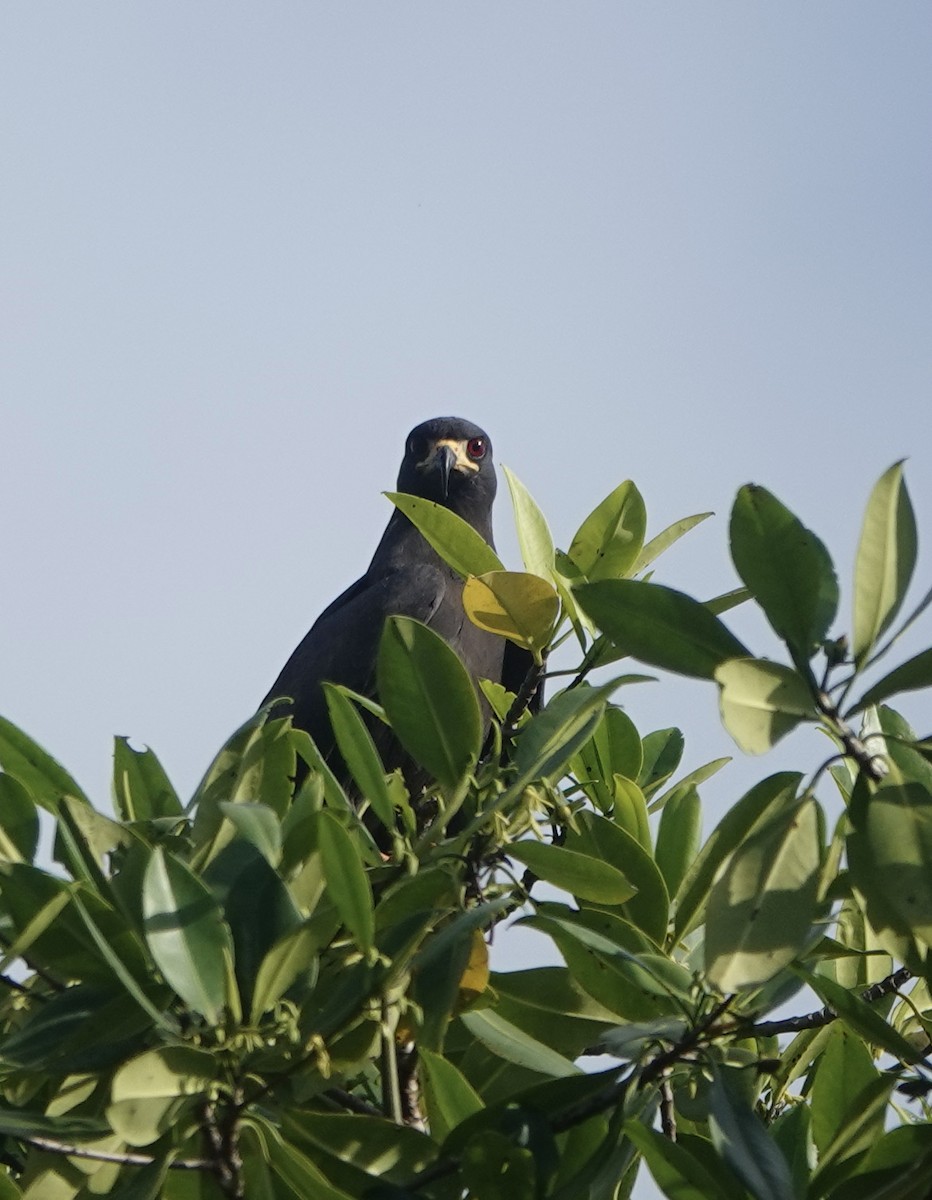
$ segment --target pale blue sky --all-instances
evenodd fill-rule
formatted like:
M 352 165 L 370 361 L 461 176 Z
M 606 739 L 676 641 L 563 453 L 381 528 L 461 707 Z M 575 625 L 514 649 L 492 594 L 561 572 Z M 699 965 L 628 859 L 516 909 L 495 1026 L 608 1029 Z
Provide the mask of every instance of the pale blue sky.
M 725 548 L 728 509 L 737 487 L 749 478 L 772 488 L 830 543 L 846 583 L 868 485 L 903 454 L 922 529 L 930 532 L 929 389 L 932 360 L 932 12 L 926 3 L 872 4 L 469 3 L 28 5 L 5 11 L 0 49 L 3 472 L 0 476 L 4 574 L 0 644 L 0 711 L 26 728 L 103 797 L 112 733 L 151 743 L 181 787 L 189 790 L 222 738 L 252 710 L 321 606 L 364 569 L 384 522 L 406 431 L 419 420 L 450 411 L 485 424 L 498 453 L 534 491 L 565 546 L 580 518 L 620 479 L 632 476 L 646 495 L 652 528 L 709 507 L 719 513 L 668 558 L 661 577 L 704 597 L 733 585 Z M 676 718 L 692 735 L 691 762 L 728 750 L 710 687 L 669 682 L 629 699 L 641 729 Z M 500 544 L 514 563 L 506 499 L 499 507 Z
M 884 468 L 905 454 L 921 531 L 932 537 L 930 380 L 932 356 L 932 8 L 923 2 L 715 3 L 272 3 L 32 3 L 5 8 L 0 29 L 0 393 L 2 397 L 0 711 L 38 738 L 105 804 L 113 733 L 152 745 L 181 789 L 189 791 L 226 735 L 250 714 L 319 610 L 364 569 L 381 532 L 407 429 L 426 417 L 454 412 L 485 425 L 502 460 L 533 490 L 565 547 L 581 517 L 621 479 L 632 476 L 646 496 L 652 533 L 679 516 L 711 508 L 719 513 L 665 560 L 659 577 L 705 598 L 735 585 L 726 552 L 727 514 L 737 486 L 750 479 L 772 488 L 829 542 L 846 586 L 867 489 Z M 730 751 L 710 686 L 669 680 L 625 697 L 642 731 L 677 720 L 688 734 L 687 766 Z M 804 731 L 767 763 L 741 761 L 706 791 L 719 810 L 770 769 L 819 763 L 825 743 Z M 506 498 L 497 510 L 500 546 L 515 565 Z M 753 619 L 735 621 L 761 651 L 773 650 Z M 928 619 L 912 648 L 932 642 Z M 927 553 L 918 583 L 932 582 Z

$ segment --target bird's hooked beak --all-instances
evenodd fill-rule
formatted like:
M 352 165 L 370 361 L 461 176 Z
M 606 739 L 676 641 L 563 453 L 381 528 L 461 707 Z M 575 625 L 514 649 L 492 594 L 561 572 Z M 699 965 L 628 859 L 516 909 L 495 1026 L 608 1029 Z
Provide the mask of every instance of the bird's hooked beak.
M 439 444 L 436 452 L 437 460 L 437 468 L 440 474 L 443 499 L 448 499 L 450 473 L 456 465 L 457 457 L 453 448 L 447 444 Z
M 465 441 L 442 438 L 434 442 L 428 454 L 417 466 L 419 471 L 428 472 L 437 471 L 440 477 L 441 491 L 444 500 L 448 499 L 451 474 L 455 470 L 465 473 L 474 473 L 479 469 L 478 464 L 470 459 L 467 453 Z

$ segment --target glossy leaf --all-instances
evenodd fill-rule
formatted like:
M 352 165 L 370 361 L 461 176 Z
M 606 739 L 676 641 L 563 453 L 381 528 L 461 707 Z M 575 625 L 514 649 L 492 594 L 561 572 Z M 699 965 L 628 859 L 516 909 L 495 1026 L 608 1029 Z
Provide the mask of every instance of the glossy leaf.
M 752 593 L 778 636 L 786 642 L 797 664 L 806 663 L 826 636 L 837 612 L 838 586 L 833 564 L 824 544 L 809 530 L 773 495 L 763 487 L 748 484 L 740 489 L 732 509 L 730 525 L 731 554 L 739 575 Z
M 442 638 L 422 624 L 410 618 L 395 616 L 386 622 L 380 645 L 377 669 L 379 694 L 398 739 L 415 760 L 428 769 L 448 792 L 456 789 L 474 768 L 481 747 L 482 725 L 476 694 L 466 670 L 455 653 Z
M 818 815 L 815 802 L 810 799 L 761 826 L 736 849 L 712 887 L 707 907 L 705 949 L 706 971 L 712 983 L 724 993 L 762 985 L 793 960 L 808 936 L 817 914 L 821 862 Z
M 721 664 L 715 671 L 715 678 L 720 688 L 720 708 L 723 724 L 742 750 L 750 754 L 764 754 L 802 722 L 818 720 L 818 713 L 809 686 L 793 668 L 763 659 L 735 658 Z
M 374 923 L 372 890 L 356 845 L 335 815 L 326 809 L 318 814 L 317 837 L 328 889 L 344 923 L 363 951 L 371 951 L 374 941 Z
M 547 646 L 552 636 L 560 608 L 559 598 L 552 585 L 536 574 L 504 571 L 497 571 L 467 578 L 463 590 L 463 605 L 470 620 L 480 628 L 507 638 L 538 656 Z
M 917 539 L 914 513 L 902 475 L 902 462 L 898 462 L 886 471 L 872 490 L 864 517 L 855 565 L 852 650 L 857 665 L 863 664 L 879 639 L 895 618 L 901 607 L 914 569 L 917 550 Z
M 404 493 L 386 492 L 387 498 L 405 515 L 443 559 L 464 577 L 505 569 L 495 552 L 475 529 L 450 509 L 435 502 Z
M 539 878 L 578 897 L 611 905 L 620 904 L 635 894 L 637 890 L 617 867 L 590 855 L 535 841 L 513 843 L 508 849 L 508 854 L 531 869 Z
M 146 940 L 153 957 L 164 978 L 190 1008 L 217 1023 L 227 1000 L 228 964 L 232 950 L 229 931 L 223 921 L 220 907 L 208 888 L 178 859 L 157 847 L 152 852 L 145 874 L 142 898 Z
M 514 513 L 516 532 L 525 570 L 549 580 L 553 574 L 555 553 L 552 537 L 545 517 L 525 486 L 508 467 L 503 465 L 502 469 L 508 484 Z
M 582 608 L 618 646 L 645 663 L 689 676 L 711 679 L 716 668 L 729 658 L 747 656 L 747 650 L 705 606 L 685 594 L 657 584 L 633 580 L 607 580 L 578 586 L 575 593 Z
M 621 578 L 634 566 L 643 545 L 646 528 L 646 512 L 643 499 L 632 481 L 625 481 L 600 503 L 584 521 L 575 535 L 568 551 L 568 556 L 578 571 L 589 580 Z

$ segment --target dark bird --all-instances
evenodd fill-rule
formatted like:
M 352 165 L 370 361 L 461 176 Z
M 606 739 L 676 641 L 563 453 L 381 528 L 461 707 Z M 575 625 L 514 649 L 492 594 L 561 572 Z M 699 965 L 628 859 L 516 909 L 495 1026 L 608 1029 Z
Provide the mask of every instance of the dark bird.
M 292 702 L 274 708 L 275 715 L 290 712 L 295 726 L 308 732 L 339 775 L 345 775 L 335 748 L 322 682 L 338 683 L 376 699 L 376 662 L 381 634 L 387 616 L 404 615 L 422 621 L 443 637 L 457 653 L 475 683 L 484 677 L 517 692 L 533 662 L 530 655 L 519 647 L 474 625 L 463 610 L 463 579 L 443 561 L 406 516 L 394 510 L 366 573 L 323 611 L 285 665 L 262 704 L 287 696 Z M 492 546 L 492 507 L 497 485 L 491 441 L 481 428 L 457 417 L 436 418 L 418 425 L 407 438 L 396 489 L 444 505 L 464 519 Z M 424 783 L 395 740 L 385 738 L 378 722 L 370 724 L 388 771 L 402 766 L 411 786 Z M 483 711 L 488 720 L 488 708 L 480 694 Z

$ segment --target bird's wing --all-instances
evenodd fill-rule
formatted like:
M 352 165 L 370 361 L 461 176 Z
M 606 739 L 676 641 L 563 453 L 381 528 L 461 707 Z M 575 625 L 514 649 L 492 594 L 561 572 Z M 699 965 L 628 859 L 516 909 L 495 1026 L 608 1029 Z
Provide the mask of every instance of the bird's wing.
M 365 575 L 338 597 L 320 616 L 288 660 L 262 704 L 286 695 L 293 701 L 290 709 L 296 725 L 308 731 L 323 750 L 333 738 L 321 684 L 326 681 L 342 684 L 365 695 L 373 693 L 379 641 L 386 618 L 392 615 L 406 615 L 428 623 L 442 601 L 446 585 L 443 572 L 430 565 Z

